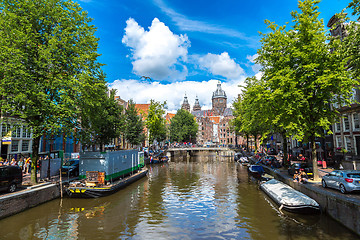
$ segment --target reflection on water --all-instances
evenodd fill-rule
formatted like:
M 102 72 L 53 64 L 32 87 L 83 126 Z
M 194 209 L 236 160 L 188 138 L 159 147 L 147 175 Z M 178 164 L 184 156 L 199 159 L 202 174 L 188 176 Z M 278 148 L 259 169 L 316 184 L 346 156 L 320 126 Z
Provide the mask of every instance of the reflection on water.
M 248 176 L 246 167 L 240 165 L 221 158 L 221 156 L 212 155 L 205 158 L 190 159 L 184 162 L 172 162 L 168 164 L 150 166 L 148 177 L 142 179 L 117 193 L 107 197 L 96 199 L 73 199 L 67 198 L 55 200 L 0 221 L 0 226 L 2 230 L 1 239 L 178 239 L 307 239 L 356 239 L 357 237 L 328 217 L 323 215 L 299 215 L 280 212 L 277 206 L 259 189 L 256 181 Z

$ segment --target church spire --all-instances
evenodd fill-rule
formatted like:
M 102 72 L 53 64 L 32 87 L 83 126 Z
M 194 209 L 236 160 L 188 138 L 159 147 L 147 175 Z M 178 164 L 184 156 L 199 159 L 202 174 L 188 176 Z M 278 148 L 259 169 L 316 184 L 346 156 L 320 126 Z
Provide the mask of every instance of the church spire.
M 184 99 L 182 104 L 181 109 L 185 110 L 189 112 L 190 112 L 190 105 L 187 98 L 186 93 L 185 94 Z
M 195 103 L 193 107 L 193 111 L 201 111 L 201 107 L 198 99 L 198 96 L 196 96 Z

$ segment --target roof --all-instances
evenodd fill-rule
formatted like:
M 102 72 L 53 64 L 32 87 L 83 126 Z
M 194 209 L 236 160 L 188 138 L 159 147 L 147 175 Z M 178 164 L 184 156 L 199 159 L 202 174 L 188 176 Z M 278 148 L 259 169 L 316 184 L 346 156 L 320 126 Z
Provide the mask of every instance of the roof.
M 217 85 L 217 88 L 215 92 L 213 92 L 213 94 L 212 99 L 217 98 L 227 98 L 226 94 L 224 90 L 223 91 L 221 87 L 221 83 L 220 81 Z

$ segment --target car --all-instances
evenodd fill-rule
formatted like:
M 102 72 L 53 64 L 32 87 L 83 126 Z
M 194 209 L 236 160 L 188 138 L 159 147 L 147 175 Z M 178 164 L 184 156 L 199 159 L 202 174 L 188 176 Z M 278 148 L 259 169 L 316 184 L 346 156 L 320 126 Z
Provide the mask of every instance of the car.
M 18 187 L 22 185 L 22 170 L 20 167 L 16 166 L 0 166 L 0 191 L 2 191 L 15 192 Z
M 339 190 L 340 190 L 340 192 L 344 194 L 348 192 L 356 191 L 360 191 L 360 171 L 352 170 L 334 170 L 328 174 L 324 175 L 322 179 L 322 185 L 325 189 L 326 187 L 333 188 Z
M 65 161 L 61 169 L 62 176 L 68 176 L 66 177 L 73 176 L 78 176 L 79 174 L 79 159 L 70 159 L 66 161 Z
M 300 162 L 302 163 L 295 163 L 291 164 L 291 165 L 288 169 L 288 174 L 293 177 L 296 171 L 299 172 L 301 168 L 302 169 L 304 170 L 308 177 L 311 176 L 313 176 L 313 165 L 309 163 Z

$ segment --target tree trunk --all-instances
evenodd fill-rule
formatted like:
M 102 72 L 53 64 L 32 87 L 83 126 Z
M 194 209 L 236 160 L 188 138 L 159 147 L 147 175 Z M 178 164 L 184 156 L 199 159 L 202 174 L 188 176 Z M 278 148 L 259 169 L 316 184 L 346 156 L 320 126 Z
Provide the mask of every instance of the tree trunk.
M 315 137 L 314 133 L 311 137 L 312 151 L 312 157 L 313 171 L 313 175 L 314 181 L 318 181 L 320 179 L 319 176 L 317 162 L 316 145 L 315 141 Z
M 257 152 L 257 136 L 255 133 L 254 138 L 255 152 Z
M 249 136 L 250 135 L 246 134 L 246 151 L 249 151 Z
M 289 165 L 288 156 L 288 152 L 287 139 L 285 134 L 281 135 L 283 136 L 283 166 L 288 167 Z
M 39 158 L 39 145 L 41 137 L 42 136 L 37 136 L 37 137 L 33 139 L 32 150 L 32 155 L 31 170 L 31 184 L 34 185 L 38 183 L 37 178 L 37 161 Z M 50 165 L 50 162 L 49 163 Z

